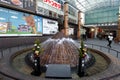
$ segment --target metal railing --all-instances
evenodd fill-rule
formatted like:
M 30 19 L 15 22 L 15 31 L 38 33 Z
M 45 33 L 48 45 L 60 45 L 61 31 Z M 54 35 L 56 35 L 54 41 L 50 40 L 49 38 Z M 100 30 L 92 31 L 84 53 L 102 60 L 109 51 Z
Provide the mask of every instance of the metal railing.
M 103 52 L 105 52 L 109 53 L 114 56 L 118 58 L 119 60 L 120 58 L 120 51 L 118 51 L 109 47 L 107 47 L 99 45 L 88 43 L 84 43 L 88 46 L 87 47 L 99 50 Z

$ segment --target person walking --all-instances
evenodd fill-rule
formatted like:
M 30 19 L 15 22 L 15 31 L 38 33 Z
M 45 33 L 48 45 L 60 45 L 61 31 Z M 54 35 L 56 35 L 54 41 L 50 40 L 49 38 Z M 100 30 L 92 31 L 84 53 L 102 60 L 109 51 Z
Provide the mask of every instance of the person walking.
M 108 45 L 107 46 L 111 47 L 112 42 L 113 38 L 113 36 L 111 32 L 108 36 Z

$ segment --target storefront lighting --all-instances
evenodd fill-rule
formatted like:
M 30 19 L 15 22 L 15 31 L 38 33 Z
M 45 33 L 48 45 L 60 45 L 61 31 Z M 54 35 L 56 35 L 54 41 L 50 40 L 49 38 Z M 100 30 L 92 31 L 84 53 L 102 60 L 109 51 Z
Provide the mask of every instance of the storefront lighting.
M 94 28 L 91 28 L 92 33 L 94 30 Z

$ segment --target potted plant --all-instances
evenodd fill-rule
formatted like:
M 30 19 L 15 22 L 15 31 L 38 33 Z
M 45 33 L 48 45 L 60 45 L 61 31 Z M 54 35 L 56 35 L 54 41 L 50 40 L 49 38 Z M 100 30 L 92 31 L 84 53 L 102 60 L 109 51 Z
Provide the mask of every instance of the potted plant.
M 85 74 L 85 61 L 86 53 L 85 55 L 86 49 L 82 40 L 81 39 L 81 44 L 80 42 L 81 47 L 78 49 L 79 53 L 79 58 L 78 71 L 78 75 L 79 77 L 83 77 Z
M 43 50 L 41 46 L 40 41 L 38 38 L 35 42 L 33 50 L 33 54 L 34 62 L 34 69 L 33 67 L 34 71 L 30 74 L 37 76 L 39 76 L 41 74 L 40 63 L 40 55 L 43 51 Z

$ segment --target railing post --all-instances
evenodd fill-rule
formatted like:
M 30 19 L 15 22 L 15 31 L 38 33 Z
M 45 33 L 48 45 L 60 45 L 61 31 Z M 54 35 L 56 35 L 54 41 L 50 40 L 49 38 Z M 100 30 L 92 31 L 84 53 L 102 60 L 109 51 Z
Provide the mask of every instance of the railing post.
M 11 48 L 8 48 L 9 52 L 10 54 L 12 50 Z
M 1 58 L 5 57 L 3 55 L 3 50 L 1 48 Z
M 119 55 L 118 54 L 118 50 L 117 53 L 117 57 L 116 55 L 117 59 Z
M 93 45 L 92 43 L 92 47 L 93 49 Z
M 20 50 L 20 45 L 19 46 L 18 44 L 17 49 Z
M 102 50 L 102 46 L 100 46 L 100 50 Z

